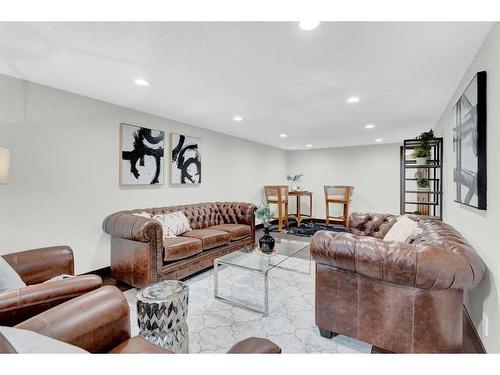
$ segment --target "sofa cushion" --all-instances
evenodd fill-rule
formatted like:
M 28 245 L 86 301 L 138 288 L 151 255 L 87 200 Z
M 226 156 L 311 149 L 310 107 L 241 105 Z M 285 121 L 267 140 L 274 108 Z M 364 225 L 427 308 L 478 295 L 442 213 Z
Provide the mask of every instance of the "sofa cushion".
M 173 261 L 181 259 L 190 257 L 203 251 L 202 245 L 202 241 L 197 238 L 192 238 L 180 236 L 181 237 L 169 238 L 165 238 L 163 242 L 164 246 L 164 261 Z
M 13 290 L 21 288 L 26 287 L 26 285 L 18 274 L 3 257 L 0 256 L 0 292 L 4 291 Z
M 199 229 L 195 230 L 192 230 L 183 234 L 182 237 L 199 238 L 202 242 L 203 250 L 208 250 L 220 246 L 228 244 L 230 241 L 230 234 L 224 231 L 213 229 Z
M 251 232 L 251 228 L 249 225 L 239 224 L 219 224 L 221 225 L 216 225 L 209 228 L 211 229 L 215 229 L 224 231 L 229 233 L 232 241 L 240 240 L 241 239 L 250 236 Z

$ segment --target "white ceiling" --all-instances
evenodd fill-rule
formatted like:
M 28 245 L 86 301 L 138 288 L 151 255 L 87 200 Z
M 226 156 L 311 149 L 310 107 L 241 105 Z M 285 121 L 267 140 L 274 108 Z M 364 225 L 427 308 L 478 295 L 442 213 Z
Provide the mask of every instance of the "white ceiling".
M 415 23 L 324 22 L 316 29 L 308 32 L 300 30 L 295 22 L 259 22 L 203 23 L 199 22 L 123 23 L 0 23 L 0 73 L 9 75 L 254 141 L 288 149 L 304 148 L 307 143 L 319 147 L 373 144 L 375 138 L 383 138 L 383 143 L 398 142 L 434 126 L 493 23 L 466 22 L 444 23 L 419 22 Z M 132 82 L 139 77 L 151 81 L 150 87 L 140 87 Z M 352 96 L 360 96 L 361 102 L 349 105 L 346 100 Z M 369 131 L 363 127 L 368 123 L 375 123 L 377 127 Z M 243 121 L 233 122 L 233 115 L 242 115 Z M 280 133 L 286 133 L 288 138 L 279 138 Z

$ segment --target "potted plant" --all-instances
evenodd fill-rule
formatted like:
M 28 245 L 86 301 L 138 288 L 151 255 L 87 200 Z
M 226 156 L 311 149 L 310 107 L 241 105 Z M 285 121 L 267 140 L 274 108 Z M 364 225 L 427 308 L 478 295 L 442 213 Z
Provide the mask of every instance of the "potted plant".
M 430 180 L 424 177 L 419 177 L 417 180 L 417 184 L 418 190 L 429 190 L 430 186 Z
M 264 235 L 259 240 L 259 244 L 260 250 L 264 253 L 272 253 L 275 245 L 275 241 L 273 237 L 269 234 L 271 226 L 270 222 L 273 218 L 273 214 L 270 208 L 269 204 L 265 203 L 267 204 L 261 206 L 256 210 L 255 215 L 257 219 L 261 220 L 264 227 Z
M 428 151 L 420 147 L 416 147 L 418 148 L 415 148 L 411 155 L 416 161 L 416 165 L 426 165 L 429 155 Z
M 303 175 L 303 173 L 299 173 L 301 174 L 293 175 L 287 175 L 287 181 L 289 182 L 291 191 L 299 191 L 301 188 L 300 183 L 302 179 Z
M 411 155 L 416 161 L 416 165 L 426 165 L 429 157 L 431 156 L 431 148 L 430 141 L 434 138 L 434 134 L 432 129 L 427 132 L 424 132 L 419 136 L 415 138 L 420 141 L 420 146 L 416 147 Z

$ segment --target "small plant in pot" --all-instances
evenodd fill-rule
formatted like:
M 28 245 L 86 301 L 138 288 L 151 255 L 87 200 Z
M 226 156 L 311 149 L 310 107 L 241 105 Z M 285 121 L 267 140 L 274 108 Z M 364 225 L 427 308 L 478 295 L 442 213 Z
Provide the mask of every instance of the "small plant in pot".
M 416 161 L 416 165 L 426 165 L 427 163 L 428 157 L 430 156 L 428 151 L 420 147 L 416 147 L 411 155 Z
M 255 214 L 256 218 L 262 221 L 264 228 L 264 235 L 259 240 L 259 246 L 262 253 L 268 254 L 272 253 L 275 245 L 275 241 L 273 237 L 269 234 L 271 226 L 270 222 L 273 218 L 273 214 L 270 208 L 269 203 L 261 206 L 256 210 Z
M 417 180 L 417 186 L 419 190 L 429 190 L 430 185 L 430 181 L 427 178 L 423 177 L 419 177 Z
M 430 141 L 434 139 L 434 134 L 432 129 L 427 132 L 424 132 L 419 136 L 415 138 L 420 141 L 420 145 L 415 148 L 411 156 L 416 159 L 416 165 L 426 165 L 428 159 L 431 155 L 431 148 Z

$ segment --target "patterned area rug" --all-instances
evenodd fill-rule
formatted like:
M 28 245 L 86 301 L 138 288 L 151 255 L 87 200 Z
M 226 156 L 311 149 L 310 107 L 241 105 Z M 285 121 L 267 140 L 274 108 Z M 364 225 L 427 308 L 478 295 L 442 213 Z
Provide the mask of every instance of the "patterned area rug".
M 334 225 L 327 226 L 319 223 L 303 222 L 299 228 L 296 224 L 295 221 L 291 221 L 289 227 L 283 229 L 283 233 L 303 237 L 311 237 L 318 231 L 323 230 L 337 232 L 346 232 L 345 227 L 338 225 Z M 274 225 L 271 230 L 273 232 L 278 232 L 278 226 Z
M 271 340 L 281 347 L 284 353 L 370 353 L 371 345 L 340 335 L 330 339 L 321 337 L 314 322 L 314 264 L 302 259 L 292 258 L 284 262 L 281 266 L 304 272 L 311 272 L 306 274 L 275 268 L 269 272 L 269 315 L 265 317 L 219 300 L 214 299 L 214 285 L 213 270 L 202 273 L 186 281 L 189 286 L 189 309 L 187 322 L 189 331 L 189 353 L 224 353 L 239 340 L 252 336 L 265 337 Z M 263 275 L 232 268 L 221 268 L 219 272 L 219 290 L 221 295 L 239 296 L 244 302 L 263 303 Z M 137 289 L 132 289 L 125 292 L 131 311 L 132 334 L 138 334 L 136 306 L 136 297 Z

